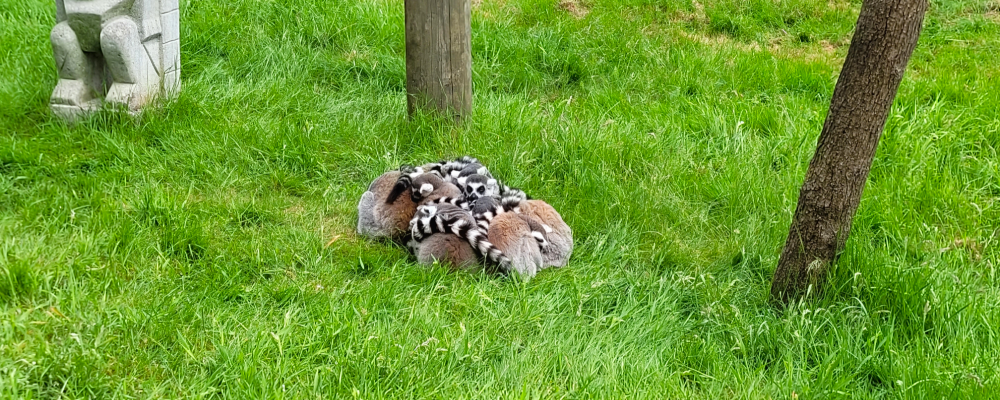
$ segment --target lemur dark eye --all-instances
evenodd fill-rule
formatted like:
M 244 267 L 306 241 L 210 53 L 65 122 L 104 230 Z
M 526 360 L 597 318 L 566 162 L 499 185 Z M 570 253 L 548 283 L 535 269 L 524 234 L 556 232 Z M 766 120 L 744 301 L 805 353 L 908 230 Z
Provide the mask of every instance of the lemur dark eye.
M 480 186 L 477 191 L 478 191 L 479 194 L 483 194 L 485 190 L 485 187 Z
M 466 192 L 471 193 L 473 190 L 474 189 L 470 186 L 466 186 L 465 189 Z

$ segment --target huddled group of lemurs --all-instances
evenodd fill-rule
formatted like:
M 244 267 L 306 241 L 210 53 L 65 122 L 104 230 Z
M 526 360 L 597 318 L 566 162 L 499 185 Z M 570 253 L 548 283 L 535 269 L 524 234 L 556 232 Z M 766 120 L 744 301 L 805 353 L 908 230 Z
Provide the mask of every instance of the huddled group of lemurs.
M 486 167 L 471 157 L 465 156 L 454 160 L 427 164 L 419 167 L 404 165 L 377 178 L 362 196 L 358 206 L 358 233 L 374 239 L 390 239 L 406 245 L 421 264 L 443 263 L 456 268 L 473 268 L 480 265 L 480 257 L 501 273 L 516 272 L 525 277 L 533 277 L 541 268 L 566 266 L 573 248 L 572 231 L 556 210 L 544 201 L 530 199 L 523 191 L 505 185 L 495 178 Z

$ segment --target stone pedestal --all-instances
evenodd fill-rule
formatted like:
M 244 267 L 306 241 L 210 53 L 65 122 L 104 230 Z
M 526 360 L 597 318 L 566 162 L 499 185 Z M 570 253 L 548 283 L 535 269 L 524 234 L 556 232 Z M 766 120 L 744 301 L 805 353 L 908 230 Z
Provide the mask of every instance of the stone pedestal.
M 180 90 L 179 0 L 56 0 L 57 22 L 50 35 L 59 79 L 51 97 L 50 106 L 56 115 L 71 121 L 87 113 L 101 108 L 104 103 L 124 107 L 134 114 L 160 97 L 171 97 Z

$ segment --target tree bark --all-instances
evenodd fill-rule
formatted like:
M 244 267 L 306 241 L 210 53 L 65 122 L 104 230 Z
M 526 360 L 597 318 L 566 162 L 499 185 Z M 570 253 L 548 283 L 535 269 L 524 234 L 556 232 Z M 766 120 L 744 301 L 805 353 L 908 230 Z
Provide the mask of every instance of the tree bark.
M 405 0 L 406 72 L 407 77 L 408 111 L 411 116 L 419 109 L 427 109 L 445 113 L 460 119 L 472 114 L 471 43 L 471 13 L 470 0 Z
M 809 293 L 822 291 L 829 266 L 836 260 L 845 245 L 891 105 L 896 94 L 906 66 L 917 43 L 927 5 L 927 0 L 864 0 L 849 51 L 835 88 L 829 111 L 819 138 L 815 154 L 808 168 L 786 243 L 780 257 L 771 288 L 772 301 L 786 303 Z

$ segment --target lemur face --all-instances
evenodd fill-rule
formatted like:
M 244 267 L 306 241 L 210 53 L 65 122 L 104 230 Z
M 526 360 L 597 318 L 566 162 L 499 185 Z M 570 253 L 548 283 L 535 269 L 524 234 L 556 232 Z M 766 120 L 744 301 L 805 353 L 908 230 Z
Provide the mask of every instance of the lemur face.
M 486 188 L 485 185 L 476 183 L 470 183 L 465 186 L 465 195 L 468 200 L 474 201 L 481 197 L 484 197 Z
M 475 201 L 483 197 L 491 197 L 499 195 L 499 187 L 496 180 L 478 174 L 474 174 L 465 178 L 464 182 L 460 181 L 464 188 L 463 191 L 467 201 Z

